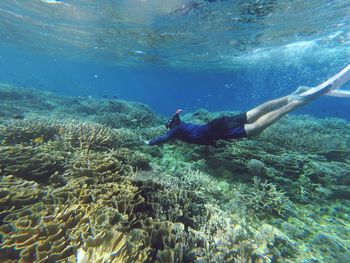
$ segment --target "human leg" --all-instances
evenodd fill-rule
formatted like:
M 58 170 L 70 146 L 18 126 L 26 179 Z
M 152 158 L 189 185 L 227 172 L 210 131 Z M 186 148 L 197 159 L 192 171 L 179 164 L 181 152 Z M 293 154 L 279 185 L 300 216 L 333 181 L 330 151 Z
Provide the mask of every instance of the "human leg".
M 283 105 L 287 105 L 289 96 L 285 96 L 280 98 L 268 101 L 252 109 L 247 112 L 247 123 L 249 124 L 253 123 L 259 118 L 265 114 L 283 106 Z
M 298 96 L 302 93 L 306 92 L 307 91 L 312 88 L 305 86 L 300 86 L 290 95 L 275 99 L 266 102 L 252 109 L 247 112 L 247 123 L 249 124 L 254 123 L 257 119 L 266 114 L 269 112 L 273 111 L 287 104 L 290 99 L 294 96 Z
M 257 119 L 254 123 L 248 124 L 247 123 L 244 127 L 247 135 L 247 137 L 252 137 L 256 136 L 262 132 L 262 131 L 276 122 L 284 116 L 295 109 L 305 104 L 305 102 L 300 100 L 291 100 L 285 105 L 280 108 L 277 109 L 269 112 Z
M 247 137 L 253 137 L 261 133 L 265 129 L 280 119 L 288 113 L 301 106 L 309 103 L 317 98 L 322 95 L 328 92 L 332 89 L 332 84 L 328 82 L 328 85 L 323 87 L 322 89 L 318 88 L 319 89 L 314 89 L 314 93 L 308 91 L 304 92 L 299 95 L 293 95 L 284 97 L 288 102 L 283 106 L 267 113 L 258 118 L 255 122 L 249 124 L 249 123 L 244 126 L 246 131 Z M 301 95 L 308 92 L 308 95 L 304 96 Z
M 350 64 L 337 74 L 331 78 L 317 86 L 306 90 L 305 87 L 300 87 L 290 96 L 282 97 L 282 98 L 265 103 L 247 112 L 248 123 L 244 127 L 248 137 L 252 137 L 258 135 L 265 129 L 270 126 L 288 113 L 301 106 L 306 104 L 327 93 L 344 97 L 346 97 L 350 94 L 346 91 L 334 91 L 350 80 Z M 286 104 L 281 107 L 282 104 Z

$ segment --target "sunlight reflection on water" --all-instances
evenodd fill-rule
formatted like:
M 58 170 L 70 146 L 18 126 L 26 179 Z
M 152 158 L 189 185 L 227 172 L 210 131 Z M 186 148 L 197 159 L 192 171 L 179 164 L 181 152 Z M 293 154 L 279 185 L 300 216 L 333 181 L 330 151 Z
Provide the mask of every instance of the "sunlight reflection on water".
M 325 57 L 339 58 L 345 54 L 350 54 L 349 41 L 350 1 L 338 1 L 314 0 L 305 2 L 299 0 L 287 1 L 239 1 L 149 0 L 92 1 L 88 0 L 53 1 L 49 0 L 28 1 L 24 2 L 20 1 L 3 0 L 0 4 L 0 33 L 6 37 L 1 40 L 18 46 L 49 53 L 54 53 L 74 59 L 86 58 L 103 60 L 103 62 L 125 66 L 150 65 L 171 66 L 177 68 L 231 68 L 255 64 L 267 58 L 279 57 L 292 58 L 296 60 L 315 59 L 321 54 Z

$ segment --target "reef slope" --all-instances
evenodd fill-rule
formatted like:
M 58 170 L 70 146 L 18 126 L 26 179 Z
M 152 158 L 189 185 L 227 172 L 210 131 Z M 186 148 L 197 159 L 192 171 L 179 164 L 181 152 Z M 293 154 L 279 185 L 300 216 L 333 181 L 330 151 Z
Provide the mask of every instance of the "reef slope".
M 146 105 L 118 100 L 68 97 L 0 84 L 0 235 L 0 262 L 122 262 L 348 262 L 350 242 L 350 123 L 340 119 L 318 119 L 307 116 L 290 115 L 255 139 L 226 142 L 219 142 L 217 147 L 196 146 L 175 142 L 159 147 L 145 146 L 140 138 L 149 139 L 164 132 L 164 118 L 155 114 Z M 231 112 L 208 113 L 205 109 L 183 116 L 186 121 L 203 123 L 223 114 L 235 114 Z

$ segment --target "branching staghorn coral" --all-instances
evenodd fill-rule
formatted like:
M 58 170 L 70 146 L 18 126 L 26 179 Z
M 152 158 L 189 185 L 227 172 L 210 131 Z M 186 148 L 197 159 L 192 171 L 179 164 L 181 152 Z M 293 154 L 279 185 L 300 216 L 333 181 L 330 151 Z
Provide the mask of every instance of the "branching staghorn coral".
M 135 181 L 135 185 L 140 189 L 140 193 L 143 197 L 148 205 L 148 210 L 147 212 L 148 216 L 162 220 L 166 220 L 174 222 L 180 222 L 186 225 L 186 227 L 190 226 L 194 228 L 200 224 L 201 224 L 200 215 L 204 214 L 203 198 L 198 195 L 194 192 L 176 188 L 165 188 L 159 184 L 148 181 L 148 182 Z M 199 216 L 195 218 L 195 214 Z
M 46 118 L 39 118 L 37 119 L 28 119 L 20 121 L 13 121 L 1 126 L 0 127 L 0 137 L 3 145 L 25 144 L 26 145 L 37 145 L 51 141 L 56 141 L 59 143 L 58 148 L 62 148 L 67 151 L 86 150 L 97 150 L 101 151 L 109 149 L 125 147 L 134 148 L 140 147 L 143 143 L 139 136 L 133 131 L 125 128 L 117 129 L 113 129 L 107 126 L 90 122 L 84 122 L 77 120 L 65 120 L 59 121 Z
M 159 136 L 167 131 L 167 128 L 166 130 L 165 125 L 158 125 L 160 126 L 146 127 L 148 128 L 139 129 L 138 132 L 142 138 L 147 139 L 152 139 L 158 136 Z
M 223 193 L 220 185 L 220 181 L 216 179 L 212 176 L 202 171 L 198 170 L 188 169 L 184 172 L 173 175 L 157 170 L 159 168 L 153 167 L 153 170 L 149 171 L 141 171 L 136 174 L 133 180 L 145 182 L 145 183 L 150 182 L 161 185 L 166 188 L 170 188 L 186 190 L 186 191 L 195 192 L 198 196 L 202 196 L 206 198 L 213 198 L 213 195 L 217 197 Z
M 120 128 L 118 129 L 114 129 L 112 139 L 113 137 L 114 144 L 116 148 L 129 148 L 133 149 L 140 146 L 144 144 L 139 135 L 135 133 L 135 131 L 130 129 L 124 128 Z
M 2 139 L 2 144 L 8 145 L 11 144 L 36 144 L 50 141 L 51 140 L 56 140 L 61 141 L 65 149 L 76 148 L 80 150 L 103 149 L 113 146 L 113 138 L 112 140 L 113 133 L 112 129 L 100 124 L 85 122 L 70 120 L 66 120 L 60 121 L 47 118 L 29 118 L 29 119 L 13 121 L 0 128 L 0 136 Z
M 123 163 L 119 160 L 118 155 L 115 151 L 103 152 L 93 152 L 81 151 L 76 153 L 75 153 L 69 161 L 67 167 L 68 168 L 67 173 L 70 175 L 77 177 L 85 176 L 92 177 L 103 177 L 115 175 L 119 176 L 126 175 L 130 175 L 133 169 L 129 164 Z
M 0 139 L 3 145 L 22 144 L 33 144 L 36 138 L 42 138 L 42 142 L 46 142 L 55 138 L 58 133 L 60 128 L 63 124 L 58 121 L 48 118 L 38 117 L 36 118 L 29 118 L 22 120 L 13 120 L 6 123 L 0 129 Z
M 195 170 L 189 169 L 189 170 L 181 175 L 180 176 L 180 180 L 181 184 L 180 187 L 182 188 L 195 190 L 199 189 L 205 191 L 210 189 L 207 188 L 211 188 L 214 187 L 217 183 L 217 182 L 214 178 L 200 170 Z
M 147 170 L 151 169 L 150 168 L 150 163 L 151 161 L 150 156 L 140 151 L 134 150 L 132 150 L 128 148 L 115 148 L 117 149 L 113 150 L 115 156 L 123 163 L 130 165 L 136 169 Z
M 248 186 L 241 184 L 238 185 L 236 189 L 236 194 L 237 202 L 245 207 L 253 213 L 260 217 L 267 217 L 275 215 L 280 216 L 286 216 L 290 210 L 291 203 L 282 191 L 278 191 L 275 185 L 266 181 L 262 183 L 258 177 L 254 177 L 254 181 L 252 185 Z
M 67 174 L 77 177 L 81 176 L 98 177 L 104 177 L 112 175 L 114 176 L 128 176 L 132 177 L 134 171 L 141 169 L 149 169 L 149 159 L 143 154 L 136 151 L 132 151 L 126 148 L 121 148 L 119 149 L 101 152 L 85 151 L 77 151 L 76 153 L 72 154 L 66 165 Z
M 110 128 L 100 124 L 85 122 L 67 122 L 59 129 L 59 139 L 62 143 L 66 150 L 71 148 L 81 150 L 88 150 L 86 151 L 95 150 L 101 150 L 110 148 L 114 145 L 113 136 L 113 130 Z

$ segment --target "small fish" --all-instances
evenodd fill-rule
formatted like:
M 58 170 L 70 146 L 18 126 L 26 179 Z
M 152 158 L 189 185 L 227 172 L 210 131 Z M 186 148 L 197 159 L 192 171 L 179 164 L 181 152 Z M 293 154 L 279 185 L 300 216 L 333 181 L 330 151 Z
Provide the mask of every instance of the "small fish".
M 16 114 L 11 117 L 18 120 L 23 120 L 24 118 L 24 116 L 20 114 Z
M 59 134 L 62 135 L 64 134 L 65 130 L 63 127 L 60 127 L 58 131 Z
M 34 139 L 33 140 L 34 143 L 39 143 L 39 144 L 43 143 L 44 139 L 43 136 L 40 136 Z
M 114 94 L 113 99 L 119 99 L 119 97 L 115 95 Z
M 9 153 L 15 153 L 16 151 L 14 147 L 10 147 L 9 149 Z
M 78 99 L 72 99 L 71 101 L 72 103 L 79 104 L 80 102 L 80 100 Z

